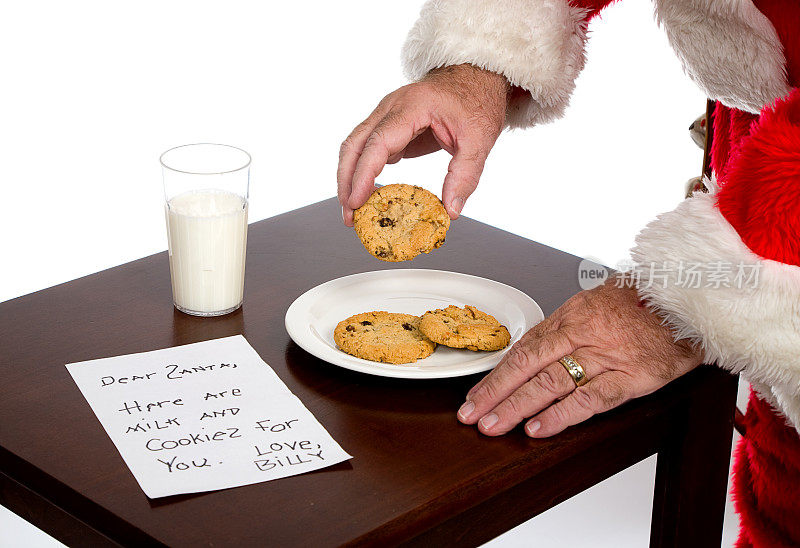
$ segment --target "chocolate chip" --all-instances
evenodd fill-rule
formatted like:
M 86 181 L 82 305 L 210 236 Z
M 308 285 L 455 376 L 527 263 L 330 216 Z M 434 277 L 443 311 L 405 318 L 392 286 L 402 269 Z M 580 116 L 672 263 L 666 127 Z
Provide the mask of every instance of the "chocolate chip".
M 379 224 L 381 227 L 385 227 L 389 226 L 390 227 L 394 227 L 395 225 L 395 221 L 391 219 L 384 217 L 379 220 Z
M 413 329 L 411 325 L 407 323 L 403 323 L 402 326 L 405 330 L 409 330 L 410 331 Z
M 445 243 L 445 239 L 443 238 L 439 240 L 434 244 L 435 249 L 436 248 L 437 248 L 444 244 Z
M 362 326 L 372 325 L 372 322 L 368 321 L 364 321 L 360 322 Z
M 388 204 L 391 204 L 389 205 L 393 204 L 393 200 L 388 200 Z
M 389 252 L 388 251 L 384 249 L 380 249 L 376 254 L 377 257 L 385 258 L 389 256 Z
M 351 331 L 355 331 L 355 327 L 352 325 L 347 325 L 346 327 L 346 331 L 353 332 Z

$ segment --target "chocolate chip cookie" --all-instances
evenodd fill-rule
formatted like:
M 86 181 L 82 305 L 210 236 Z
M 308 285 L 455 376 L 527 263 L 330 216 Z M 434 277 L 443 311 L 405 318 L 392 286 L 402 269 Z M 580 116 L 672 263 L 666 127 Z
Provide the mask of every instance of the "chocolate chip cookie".
M 377 189 L 370 197 L 365 204 L 354 212 L 354 227 L 365 248 L 373 255 L 381 260 L 395 262 L 410 260 L 421 253 L 428 253 L 444 244 L 445 236 L 450 224 L 450 218 L 442 203 L 435 195 L 421 187 L 403 184 L 392 184 Z
M 423 315 L 420 324 L 420 331 L 431 340 L 436 343 L 455 348 L 464 348 L 474 351 L 482 350 L 487 351 L 499 350 L 507 346 L 510 341 L 510 332 L 496 318 L 467 304 L 463 309 L 452 305 L 444 309 L 439 309 L 427 312 Z
M 428 356 L 434 351 L 437 345 L 423 335 L 419 328 L 420 318 L 415 315 L 378 311 L 358 314 L 339 322 L 334 331 L 334 339 L 338 347 L 344 352 L 363 359 L 394 364 L 410 363 Z

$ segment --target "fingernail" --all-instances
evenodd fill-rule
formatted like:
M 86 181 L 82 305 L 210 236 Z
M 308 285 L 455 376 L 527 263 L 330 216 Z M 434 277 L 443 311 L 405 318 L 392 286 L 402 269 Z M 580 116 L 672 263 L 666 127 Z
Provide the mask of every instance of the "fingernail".
M 490 429 L 498 422 L 499 418 L 496 414 L 492 413 L 486 415 L 479 420 L 481 424 L 486 430 Z
M 342 207 L 341 210 L 342 219 L 345 224 L 346 224 L 345 210 L 343 205 Z
M 463 209 L 464 203 L 464 199 L 461 197 L 455 197 L 451 202 L 451 209 L 455 212 L 459 214 L 460 214 L 462 209 Z
M 470 415 L 471 415 L 475 408 L 474 403 L 470 401 L 466 401 L 460 408 L 458 412 L 458 416 L 462 419 L 468 419 Z
M 538 421 L 532 421 L 526 425 L 526 429 L 528 434 L 531 435 L 535 434 L 540 428 L 542 424 Z

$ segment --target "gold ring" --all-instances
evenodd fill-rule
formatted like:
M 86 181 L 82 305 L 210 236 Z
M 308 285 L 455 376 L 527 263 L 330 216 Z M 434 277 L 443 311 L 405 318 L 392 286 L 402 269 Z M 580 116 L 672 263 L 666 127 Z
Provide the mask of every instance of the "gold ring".
M 588 382 L 585 369 L 580 364 L 572 355 L 567 355 L 558 360 L 565 368 L 570 375 L 577 386 L 581 386 Z

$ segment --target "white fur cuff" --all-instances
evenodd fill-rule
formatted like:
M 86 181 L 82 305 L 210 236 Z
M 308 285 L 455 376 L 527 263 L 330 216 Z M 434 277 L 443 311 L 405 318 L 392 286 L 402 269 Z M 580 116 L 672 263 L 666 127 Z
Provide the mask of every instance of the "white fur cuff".
M 510 83 L 528 91 L 531 98 L 510 108 L 507 121 L 509 127 L 524 127 L 555 120 L 563 114 L 574 87 L 575 79 L 584 66 L 584 48 L 586 37 L 586 10 L 571 6 L 567 0 L 429 0 L 423 7 L 419 19 L 411 30 L 402 51 L 405 75 L 416 82 L 434 68 L 467 63 L 504 75 Z
M 674 331 L 676 338 L 691 340 L 701 345 L 708 363 L 715 363 L 732 372 L 741 372 L 763 390 L 763 395 L 785 414 L 796 428 L 800 429 L 800 267 L 764 259 L 751 252 L 717 208 L 715 195 L 696 194 L 672 211 L 660 216 L 638 235 L 633 253 L 640 294 Z M 688 270 L 692 264 L 696 273 L 706 274 L 689 281 Z

